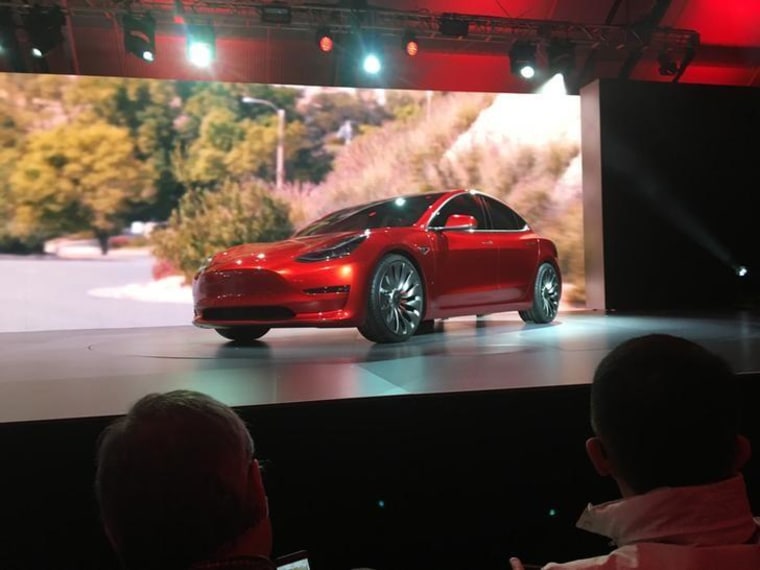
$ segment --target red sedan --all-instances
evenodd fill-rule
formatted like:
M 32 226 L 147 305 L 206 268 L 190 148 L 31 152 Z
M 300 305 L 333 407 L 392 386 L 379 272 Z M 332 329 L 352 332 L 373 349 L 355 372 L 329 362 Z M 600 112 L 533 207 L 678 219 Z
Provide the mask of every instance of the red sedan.
M 536 234 L 516 212 L 491 196 L 466 189 L 396 197 L 339 210 L 311 223 L 289 239 L 277 242 L 238 245 L 212 256 L 199 270 L 193 279 L 194 325 L 214 329 L 226 339 L 244 342 L 257 339 L 274 327 L 357 327 L 363 336 L 374 342 L 396 342 L 406 340 L 435 319 L 516 310 L 525 322 L 548 323 L 556 317 L 561 293 L 561 280 L 555 244 Z

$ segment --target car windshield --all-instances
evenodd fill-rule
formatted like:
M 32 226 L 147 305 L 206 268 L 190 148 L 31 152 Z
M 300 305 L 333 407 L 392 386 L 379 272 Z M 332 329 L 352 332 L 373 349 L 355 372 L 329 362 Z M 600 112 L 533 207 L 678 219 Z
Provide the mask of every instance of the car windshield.
M 437 192 L 408 196 L 404 196 L 344 209 L 330 214 L 313 222 L 297 232 L 295 236 L 306 236 L 349 231 L 359 231 L 387 227 L 407 227 L 413 225 L 437 199 L 445 193 Z

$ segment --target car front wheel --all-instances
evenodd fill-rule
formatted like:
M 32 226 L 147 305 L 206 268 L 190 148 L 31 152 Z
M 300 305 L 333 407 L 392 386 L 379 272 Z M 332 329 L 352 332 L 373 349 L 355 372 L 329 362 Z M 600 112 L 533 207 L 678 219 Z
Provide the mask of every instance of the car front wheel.
M 519 314 L 523 321 L 543 324 L 553 321 L 557 314 L 561 295 L 561 280 L 558 272 L 552 264 L 548 263 L 543 263 L 539 267 L 534 284 L 534 295 L 532 308 L 527 311 L 520 311 Z
M 424 308 L 424 291 L 421 276 L 412 262 L 402 255 L 390 254 L 381 259 L 374 271 L 371 280 L 365 321 L 358 329 L 363 336 L 372 342 L 383 343 L 404 341 L 416 333 L 422 319 Z
M 221 328 L 215 329 L 218 334 L 227 339 L 242 343 L 250 342 L 260 338 L 267 333 L 270 329 L 269 327 L 257 326 L 239 326 L 241 327 Z

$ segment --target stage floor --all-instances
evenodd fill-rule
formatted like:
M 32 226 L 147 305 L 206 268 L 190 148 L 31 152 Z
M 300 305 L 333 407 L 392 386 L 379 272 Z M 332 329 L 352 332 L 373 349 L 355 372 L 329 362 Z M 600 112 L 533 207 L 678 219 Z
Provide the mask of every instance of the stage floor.
M 242 406 L 460 391 L 529 388 L 588 383 L 598 361 L 615 345 L 628 338 L 653 332 L 675 334 L 697 341 L 727 358 L 738 372 L 760 372 L 760 314 L 743 313 L 701 316 L 669 314 L 638 316 L 579 311 L 563 313 L 549 326 L 524 325 L 514 313 L 452 319 L 439 324 L 435 333 L 415 337 L 405 344 L 375 345 L 365 340 L 355 329 L 283 329 L 270 331 L 257 346 L 237 346 L 227 342 L 212 331 L 186 327 L 10 333 L 0 333 L 0 422 L 86 417 L 120 414 L 136 399 L 148 392 L 184 388 L 204 391 L 231 405 Z

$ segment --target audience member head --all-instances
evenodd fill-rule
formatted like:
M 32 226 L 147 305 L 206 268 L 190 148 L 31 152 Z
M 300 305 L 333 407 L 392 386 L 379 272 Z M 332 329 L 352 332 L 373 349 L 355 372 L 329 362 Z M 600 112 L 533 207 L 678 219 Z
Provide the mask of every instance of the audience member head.
M 253 442 L 243 422 L 230 408 L 208 396 L 197 392 L 180 390 L 161 394 L 147 395 L 134 404 L 127 414 L 110 425 L 100 437 L 97 457 L 96 492 L 104 525 L 109 538 L 128 569 L 184 569 L 197 562 L 235 554 L 270 555 L 271 538 L 266 499 L 257 462 L 253 458 Z
M 739 434 L 740 402 L 737 379 L 726 362 L 697 344 L 679 337 L 657 334 L 632 339 L 616 347 L 597 367 L 591 389 L 591 423 L 596 436 L 587 442 L 587 452 L 598 472 L 615 478 L 624 496 L 643 493 L 658 487 L 700 485 L 719 481 L 737 473 L 750 456 L 749 442 Z

